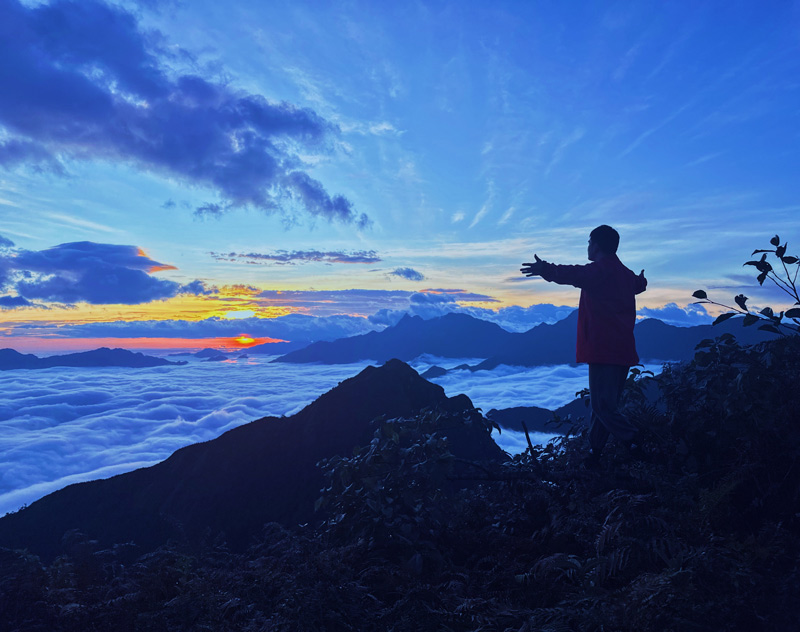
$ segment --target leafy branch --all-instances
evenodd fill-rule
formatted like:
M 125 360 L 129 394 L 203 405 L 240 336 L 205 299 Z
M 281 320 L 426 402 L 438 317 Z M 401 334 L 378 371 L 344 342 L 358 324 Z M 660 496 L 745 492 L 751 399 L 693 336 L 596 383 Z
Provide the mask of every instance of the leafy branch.
M 699 300 L 692 304 L 712 304 L 732 311 L 720 314 L 713 322 L 714 326 L 736 316 L 743 316 L 743 326 L 751 326 L 760 322 L 758 329 L 778 334 L 785 335 L 781 328 L 794 333 L 800 332 L 800 308 L 795 307 L 777 313 L 769 306 L 757 312 L 750 310 L 747 305 L 748 297 L 742 294 L 733 297 L 737 307 L 710 300 L 704 290 L 697 290 L 691 295 Z M 775 235 L 769 242 L 775 249 L 755 249 L 752 254 L 762 254 L 760 259 L 748 261 L 742 265 L 755 267 L 759 272 L 757 279 L 762 287 L 767 278 L 793 299 L 796 305 L 800 305 L 800 295 L 797 284 L 798 274 L 800 270 L 800 258 L 786 254 L 788 243 L 781 245 L 779 236 Z M 766 258 L 771 253 L 778 259 L 783 269 L 783 276 Z M 794 266 L 794 274 L 790 270 L 790 266 Z M 787 322 L 783 319 L 789 319 L 794 322 Z

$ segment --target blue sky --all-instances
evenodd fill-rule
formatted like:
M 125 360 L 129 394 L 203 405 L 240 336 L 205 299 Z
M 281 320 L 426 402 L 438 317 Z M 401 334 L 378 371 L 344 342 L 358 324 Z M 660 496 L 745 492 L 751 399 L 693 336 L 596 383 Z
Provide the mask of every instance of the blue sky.
M 584 263 L 588 231 L 604 222 L 622 234 L 620 257 L 632 270 L 646 269 L 650 287 L 638 300 L 642 315 L 668 314 L 676 322 L 701 322 L 705 315 L 686 305 L 700 286 L 721 300 L 743 291 L 759 304 L 779 306 L 781 297 L 768 287 L 761 291 L 741 264 L 777 232 L 793 249 L 799 237 L 800 3 L 662 2 L 268 2 L 0 2 L 0 220 L 0 346 L 34 349 L 61 338 L 204 337 L 234 330 L 256 336 L 334 337 L 385 325 L 406 311 L 427 316 L 454 310 L 468 311 L 520 330 L 577 305 L 577 291 L 519 277 L 519 264 L 534 254 L 558 263 Z

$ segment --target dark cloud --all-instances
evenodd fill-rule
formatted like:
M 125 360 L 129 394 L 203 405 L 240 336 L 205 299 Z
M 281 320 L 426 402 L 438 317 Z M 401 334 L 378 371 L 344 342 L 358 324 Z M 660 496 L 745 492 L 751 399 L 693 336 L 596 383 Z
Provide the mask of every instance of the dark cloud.
M 454 304 L 456 299 L 450 294 L 438 293 L 428 293 L 418 292 L 411 295 L 409 299 L 412 305 L 429 305 Z
M 346 223 L 356 223 L 359 228 L 366 229 L 371 225 L 371 220 L 364 214 L 357 214 L 353 208 L 352 203 L 340 194 L 332 197 L 327 193 L 319 182 L 309 177 L 304 171 L 293 171 L 284 177 L 284 182 L 293 199 L 298 200 L 311 215 L 321 216 L 331 220 L 336 220 Z
M 220 199 L 199 207 L 200 214 L 219 215 L 234 207 L 251 206 L 270 212 L 279 211 L 290 216 L 298 209 L 311 216 L 366 227 L 370 218 L 355 211 L 351 202 L 341 195 L 328 195 L 322 184 L 305 173 L 300 151 L 325 151 L 336 128 L 309 109 L 272 101 L 196 75 L 174 73 L 175 55 L 159 33 L 143 30 L 135 17 L 122 7 L 93 0 L 56 0 L 52 3 L 28 7 L 15 0 L 0 0 L 0 58 L 9 61 L 0 65 L 0 130 L 7 136 L 0 148 L 0 165 L 28 164 L 58 172 L 62 159 L 118 161 L 214 190 Z
M 0 235 L 0 248 L 10 248 L 14 246 L 14 242 Z
M 680 307 L 675 303 L 669 303 L 660 308 L 653 308 L 641 307 L 637 310 L 640 317 L 658 319 L 666 323 L 671 325 L 687 327 L 692 326 L 710 324 L 713 320 L 702 305 L 696 304 L 690 304 L 685 307 Z
M 267 290 L 259 293 L 255 298 L 256 302 L 263 307 L 280 306 L 299 308 L 307 313 L 317 316 L 327 316 L 339 314 L 356 314 L 366 316 L 382 308 L 403 309 L 407 307 L 411 293 L 407 291 L 391 290 L 347 289 L 343 290 Z
M 9 169 L 21 164 L 31 165 L 35 170 L 52 172 L 61 175 L 66 175 L 66 171 L 57 158 L 38 143 L 15 139 L 0 143 L 0 166 Z
M 264 263 L 293 264 L 299 262 L 313 262 L 359 264 L 370 264 L 382 261 L 374 250 L 364 251 L 320 251 L 316 250 L 292 251 L 279 250 L 271 253 L 218 253 L 214 252 L 208 253 L 215 259 L 221 261 L 232 261 L 248 263 Z
M 152 273 L 176 268 L 150 259 L 142 250 L 134 246 L 81 242 L 74 242 L 59 245 L 42 251 L 16 250 L 4 250 L 0 255 L 0 283 L 15 291 L 19 298 L 69 304 L 80 302 L 96 304 L 135 304 L 173 297 L 180 293 L 207 294 L 215 292 L 198 280 L 185 285 L 153 277 Z
M 397 268 L 387 274 L 395 276 L 409 280 L 414 281 L 421 281 L 425 279 L 423 275 L 417 271 L 411 268 L 406 267 L 404 268 Z
M 19 296 L 0 296 L 0 309 L 7 309 L 21 307 L 27 307 L 35 305 L 27 300 Z
M 215 295 L 219 293 L 219 289 L 214 286 L 209 286 L 204 282 L 199 280 L 195 280 L 187 284 L 181 285 L 178 290 L 178 294 L 203 295 L 207 296 L 210 295 Z

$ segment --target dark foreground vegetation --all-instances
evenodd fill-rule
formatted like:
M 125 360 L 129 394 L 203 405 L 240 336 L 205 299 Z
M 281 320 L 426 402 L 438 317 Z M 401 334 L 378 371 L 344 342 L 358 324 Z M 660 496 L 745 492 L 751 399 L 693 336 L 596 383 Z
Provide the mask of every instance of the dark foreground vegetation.
M 452 458 L 440 430 L 454 424 L 488 424 L 478 412 L 453 414 L 428 410 L 409 420 L 376 420 L 374 440 L 349 458 L 336 457 L 321 464 L 328 484 L 318 503 L 319 524 L 292 531 L 270 524 L 246 552 L 235 552 L 210 536 L 201 548 L 173 544 L 145 552 L 128 543 L 104 549 L 78 532 L 65 535 L 65 553 L 48 565 L 24 551 L 0 550 L 0 627 L 6 630 L 598 630 L 797 630 L 800 590 L 800 418 L 800 336 L 790 336 L 745 349 L 727 336 L 703 343 L 693 362 L 668 368 L 656 379 L 661 399 L 644 398 L 644 380 L 631 380 L 627 406 L 644 434 L 645 461 L 633 460 L 611 445 L 599 473 L 581 468 L 586 439 L 580 433 L 493 467 L 474 467 Z

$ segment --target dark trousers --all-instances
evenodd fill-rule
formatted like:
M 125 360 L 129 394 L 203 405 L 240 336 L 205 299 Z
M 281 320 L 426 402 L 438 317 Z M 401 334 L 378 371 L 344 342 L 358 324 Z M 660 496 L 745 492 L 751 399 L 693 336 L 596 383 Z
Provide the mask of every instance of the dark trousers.
M 599 455 L 608 440 L 609 434 L 613 434 L 617 439 L 626 444 L 631 442 L 637 432 L 637 428 L 629 422 L 619 409 L 621 398 L 629 368 L 628 366 L 604 364 L 589 364 L 589 383 L 591 412 L 591 426 L 589 436 L 590 446 L 593 453 Z

